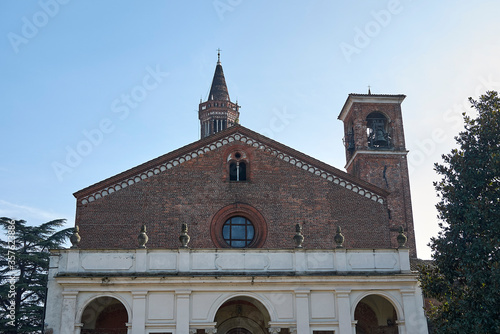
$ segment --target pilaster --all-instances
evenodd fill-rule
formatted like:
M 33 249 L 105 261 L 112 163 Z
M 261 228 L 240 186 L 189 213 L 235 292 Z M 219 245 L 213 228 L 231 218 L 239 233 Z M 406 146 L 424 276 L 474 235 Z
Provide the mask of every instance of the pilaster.
M 297 327 L 297 333 L 304 334 L 310 334 L 310 326 L 309 322 L 310 318 L 309 303 L 309 298 L 310 290 L 307 289 L 295 290 L 296 313 Z
M 337 290 L 335 294 L 336 296 L 338 314 L 339 328 L 339 334 L 351 334 L 355 333 L 355 322 L 353 325 L 351 314 L 350 290 Z
M 175 291 L 176 313 L 176 334 L 190 334 L 189 322 L 190 324 L 190 298 L 191 290 L 179 290 Z
M 404 326 L 400 326 L 406 330 L 400 330 L 400 334 L 428 334 L 427 326 L 427 322 L 424 316 L 423 310 L 417 307 L 417 296 L 416 291 L 412 289 L 413 290 L 404 290 L 401 292 L 403 301 L 404 317 Z
M 146 311 L 146 301 L 147 291 L 133 291 L 132 294 L 133 298 L 132 307 L 132 327 L 131 334 L 141 334 L 145 333 Z
M 74 334 L 76 331 L 75 327 L 76 325 L 76 304 L 78 292 L 74 291 L 63 291 L 62 294 L 63 297 L 62 306 L 61 323 L 60 334 Z

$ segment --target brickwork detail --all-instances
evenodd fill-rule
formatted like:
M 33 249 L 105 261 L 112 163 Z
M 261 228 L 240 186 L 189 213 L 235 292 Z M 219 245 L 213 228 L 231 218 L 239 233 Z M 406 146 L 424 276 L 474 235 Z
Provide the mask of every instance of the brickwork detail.
M 387 201 L 392 244 L 397 245 L 398 230 L 400 226 L 404 227 L 408 235 L 408 246 L 411 250 L 410 255 L 416 258 L 416 248 L 411 201 L 408 167 L 406 157 L 408 153 L 405 146 L 405 141 L 401 107 L 401 103 L 404 99 L 405 95 L 374 95 L 350 94 L 339 117 L 344 123 L 345 135 L 351 145 L 346 145 L 346 169 L 348 173 L 358 178 L 390 192 Z M 386 117 L 386 130 L 390 137 L 390 144 L 384 147 L 370 147 L 367 134 L 369 129 L 367 118 L 373 113 L 378 113 Z
M 215 215 L 222 209 L 234 205 L 246 205 L 252 207 L 262 215 L 268 237 L 260 239 L 264 242 L 254 246 L 269 249 L 294 249 L 295 224 L 302 224 L 305 239 L 303 245 L 304 249 L 333 249 L 336 245 L 333 239 L 338 225 L 342 226 L 346 248 L 396 248 L 398 243 L 391 245 L 384 191 L 377 194 L 383 201 L 375 200 L 359 193 L 367 189 L 346 178 L 334 175 L 335 171 L 307 159 L 282 148 L 265 143 L 265 137 L 256 141 L 257 136 L 244 135 L 242 130 L 228 129 L 228 133 L 215 135 L 214 140 L 208 139 L 182 149 L 179 154 L 170 154 L 76 193 L 78 198 L 76 222 L 80 227 L 80 249 L 94 249 L 137 248 L 137 234 L 143 224 L 147 225 L 149 239 L 147 249 L 164 248 L 179 248 L 179 232 L 183 223 L 188 223 L 191 249 L 221 247 L 212 239 L 212 233 L 222 233 L 213 223 Z M 248 179 L 242 182 L 230 181 L 227 157 L 230 152 L 244 150 L 249 162 Z M 93 201 L 82 205 L 80 198 L 107 189 L 111 186 L 134 178 L 142 169 L 144 177 L 126 187 Z M 166 169 L 148 177 L 147 171 L 159 170 L 162 165 Z M 185 159 L 193 152 L 197 154 L 197 158 Z M 175 167 L 173 160 L 179 161 Z
M 137 174 L 89 195 L 79 199 L 80 204 L 84 205 L 121 190 L 129 186 L 173 168 L 182 164 L 228 144 L 236 141 L 264 151 L 282 160 L 322 178 L 339 185 L 353 192 L 377 202 L 384 203 L 383 197 L 359 186 L 345 180 L 329 172 L 325 171 L 306 162 L 281 151 L 268 146 L 259 141 L 237 132 L 224 138 L 211 143 L 178 157 L 163 163 L 146 171 Z

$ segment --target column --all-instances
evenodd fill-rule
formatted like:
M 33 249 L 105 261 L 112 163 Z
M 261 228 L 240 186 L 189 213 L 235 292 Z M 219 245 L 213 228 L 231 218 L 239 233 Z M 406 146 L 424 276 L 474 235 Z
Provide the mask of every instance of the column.
M 336 290 L 336 296 L 338 313 L 339 329 L 339 334 L 353 334 L 355 328 L 351 320 L 351 311 L 350 294 L 350 290 Z
M 74 334 L 75 332 L 76 304 L 78 292 L 74 291 L 63 291 L 62 294 L 63 298 L 62 305 L 61 323 L 60 334 Z
M 132 307 L 132 327 L 131 334 L 145 334 L 146 310 L 146 299 L 147 291 L 133 291 L 132 294 L 133 298 Z
M 176 334 L 189 334 L 190 312 L 190 297 L 191 291 L 187 290 L 184 290 L 175 292 L 176 304 Z
M 296 290 L 295 293 L 297 325 L 297 333 L 302 334 L 310 334 L 309 318 L 310 320 L 309 309 L 309 294 L 310 290 Z

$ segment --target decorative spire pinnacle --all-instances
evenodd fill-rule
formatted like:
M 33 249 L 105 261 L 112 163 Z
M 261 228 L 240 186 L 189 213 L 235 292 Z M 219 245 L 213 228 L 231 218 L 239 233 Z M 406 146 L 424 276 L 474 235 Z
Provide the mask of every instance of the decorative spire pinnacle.
M 220 53 L 221 49 L 219 48 L 217 49 L 218 53 L 218 60 L 217 64 L 220 65 L 221 64 L 220 59 Z
M 368 87 L 368 95 L 371 95 L 370 84 Z

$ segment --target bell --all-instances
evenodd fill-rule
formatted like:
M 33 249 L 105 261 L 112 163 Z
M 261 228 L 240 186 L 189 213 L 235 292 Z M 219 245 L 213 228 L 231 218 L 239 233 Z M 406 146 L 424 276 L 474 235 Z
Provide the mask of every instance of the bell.
M 378 128 L 374 130 L 376 131 L 375 132 L 373 140 L 373 144 L 376 146 L 387 146 L 388 143 L 387 140 L 385 132 L 382 128 Z

